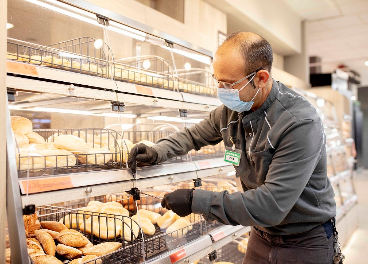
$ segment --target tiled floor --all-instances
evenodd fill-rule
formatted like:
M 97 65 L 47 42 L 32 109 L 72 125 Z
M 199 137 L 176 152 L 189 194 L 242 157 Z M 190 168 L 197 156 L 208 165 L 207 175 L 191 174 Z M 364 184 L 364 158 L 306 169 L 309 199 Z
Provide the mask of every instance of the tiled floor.
M 342 250 L 346 257 L 344 264 L 367 264 L 368 260 L 365 254 L 368 254 L 368 170 L 364 170 L 356 174 L 355 180 L 355 185 L 358 197 L 358 207 L 359 227 L 353 234 L 349 240 L 346 245 Z

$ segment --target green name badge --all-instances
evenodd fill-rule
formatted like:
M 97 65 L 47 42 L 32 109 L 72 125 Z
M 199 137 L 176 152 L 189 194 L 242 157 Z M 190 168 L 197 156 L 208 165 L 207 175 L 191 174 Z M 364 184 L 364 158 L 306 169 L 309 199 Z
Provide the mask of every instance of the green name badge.
M 241 154 L 239 153 L 228 150 L 225 150 L 225 154 L 224 161 L 232 164 L 236 166 L 239 166 Z

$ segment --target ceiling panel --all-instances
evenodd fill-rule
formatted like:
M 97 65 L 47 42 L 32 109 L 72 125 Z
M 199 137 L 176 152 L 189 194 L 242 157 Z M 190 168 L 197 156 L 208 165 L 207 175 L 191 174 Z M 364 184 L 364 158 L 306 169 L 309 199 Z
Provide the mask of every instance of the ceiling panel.
M 321 24 L 325 25 L 328 29 L 337 29 L 345 27 L 360 25 L 363 25 L 363 21 L 356 15 L 351 15 L 347 16 L 343 16 L 336 18 L 325 20 L 321 21 Z
M 363 13 L 368 11 L 368 1 L 364 0 L 364 1 L 353 2 L 344 4 L 341 4 L 340 7 L 341 10 L 344 15 L 356 14 Z

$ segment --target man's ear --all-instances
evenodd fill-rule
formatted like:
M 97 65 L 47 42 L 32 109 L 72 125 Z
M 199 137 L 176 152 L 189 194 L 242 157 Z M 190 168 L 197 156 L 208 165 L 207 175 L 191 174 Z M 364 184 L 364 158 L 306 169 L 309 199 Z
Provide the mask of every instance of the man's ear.
M 259 70 L 255 78 L 256 80 L 256 87 L 259 88 L 263 88 L 267 85 L 268 79 L 269 81 L 270 76 L 269 72 L 265 70 Z

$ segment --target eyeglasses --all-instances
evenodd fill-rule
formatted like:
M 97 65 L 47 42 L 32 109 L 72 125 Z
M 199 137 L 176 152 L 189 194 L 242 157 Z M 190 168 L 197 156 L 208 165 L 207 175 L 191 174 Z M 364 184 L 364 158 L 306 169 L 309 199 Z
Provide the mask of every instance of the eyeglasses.
M 218 87 L 220 86 L 220 83 L 224 88 L 229 89 L 233 89 L 233 86 L 237 84 L 254 75 L 258 73 L 258 71 L 262 70 L 266 70 L 262 67 L 261 67 L 254 72 L 237 81 L 233 83 L 224 82 L 220 81 L 212 74 L 212 77 L 215 85 Z

